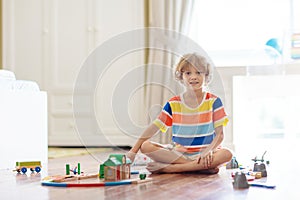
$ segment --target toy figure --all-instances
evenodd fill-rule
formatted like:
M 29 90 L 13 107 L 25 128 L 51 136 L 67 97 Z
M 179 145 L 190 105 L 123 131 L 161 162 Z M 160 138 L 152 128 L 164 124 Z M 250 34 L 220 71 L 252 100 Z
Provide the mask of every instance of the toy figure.
M 230 162 L 229 161 L 226 165 L 226 169 L 232 169 L 239 168 L 239 165 L 236 159 L 236 157 L 233 157 Z
M 244 189 L 249 188 L 249 186 L 246 176 L 243 172 L 236 172 L 234 178 L 233 187 L 236 189 Z
M 264 155 L 266 154 L 266 150 L 264 153 L 265 154 L 263 154 L 261 159 L 257 159 L 257 157 L 256 157 L 253 159 L 251 159 L 255 162 L 254 164 L 253 171 L 256 172 L 261 172 L 262 177 L 267 177 L 267 173 L 265 164 L 264 163 Z M 260 161 L 260 163 L 256 162 L 259 161 Z

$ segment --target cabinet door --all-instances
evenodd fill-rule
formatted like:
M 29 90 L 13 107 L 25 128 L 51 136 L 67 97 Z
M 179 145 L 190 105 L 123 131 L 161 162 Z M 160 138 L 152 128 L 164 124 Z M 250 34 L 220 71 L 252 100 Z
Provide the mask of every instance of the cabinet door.
M 111 73 L 105 74 L 103 80 L 99 77 L 95 77 L 94 69 L 87 68 L 83 73 L 85 74 L 84 78 L 80 80 L 80 88 L 82 92 L 75 98 L 79 98 L 83 108 L 78 110 L 73 110 L 73 90 L 77 80 L 78 73 L 82 73 L 82 65 L 93 51 L 105 41 L 125 31 L 130 31 L 138 27 L 142 24 L 142 4 L 138 1 L 126 0 L 122 1 L 86 0 L 61 0 L 59 1 L 49 1 L 50 12 L 49 13 L 49 50 L 49 60 L 47 69 L 49 76 L 47 76 L 47 83 L 49 83 L 50 108 L 49 125 L 50 129 L 49 138 L 50 145 L 79 145 L 92 146 L 131 145 L 134 139 L 123 133 L 117 125 L 112 116 L 111 103 L 112 93 L 114 85 L 124 74 L 137 65 L 137 58 L 141 58 L 141 54 L 137 55 L 131 54 L 126 56 L 119 61 L 114 61 L 109 69 Z M 98 85 L 94 88 L 90 88 L 93 83 L 98 81 L 104 84 L 102 88 Z M 101 108 L 96 104 L 105 102 L 105 106 Z M 93 99 L 93 91 L 99 88 L 95 94 L 95 99 Z M 73 117 L 73 111 L 76 112 Z
M 15 74 L 17 79 L 36 81 L 42 90 L 44 88 L 44 74 L 42 66 L 43 62 L 42 58 L 43 52 L 43 23 L 42 12 L 43 6 L 42 1 L 38 0 L 16 1 L 6 0 L 2 0 L 3 24 L 3 68 L 13 71 Z
M 76 129 L 76 125 L 73 116 L 73 90 L 77 75 L 80 70 L 81 66 L 88 54 L 94 47 L 90 42 L 91 38 L 93 38 L 92 1 L 82 0 L 58 0 L 54 1 L 46 1 L 44 17 L 45 19 L 45 26 L 47 30 L 47 37 L 44 42 L 48 48 L 45 48 L 45 66 L 47 87 L 49 99 L 49 145 L 80 145 L 80 141 Z M 93 128 L 86 124 L 86 131 L 90 133 Z M 87 75 L 85 82 L 87 86 L 90 80 L 91 81 Z M 83 115 L 83 118 L 88 117 Z
M 83 0 L 57 0 L 57 1 L 48 1 L 49 6 L 48 13 L 48 19 L 45 23 L 46 29 L 49 29 L 48 37 L 46 41 L 49 48 L 45 49 L 45 56 L 48 57 L 45 68 L 47 75 L 48 90 L 53 91 L 58 91 L 72 92 L 74 83 L 76 79 L 78 71 L 80 70 L 81 65 L 91 49 L 93 48 L 89 46 L 89 37 L 92 37 L 92 33 L 89 28 L 92 22 L 89 21 L 89 1 Z

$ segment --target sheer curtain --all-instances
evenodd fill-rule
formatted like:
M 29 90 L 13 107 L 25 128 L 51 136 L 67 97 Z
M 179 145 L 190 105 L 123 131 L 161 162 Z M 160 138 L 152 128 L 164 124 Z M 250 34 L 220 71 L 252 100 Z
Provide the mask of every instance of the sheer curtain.
M 166 31 L 166 33 L 163 37 L 153 34 L 150 31 L 146 33 L 146 40 L 148 44 L 155 44 L 156 49 L 146 49 L 145 56 L 145 62 L 146 66 L 145 75 L 145 80 L 149 82 L 155 77 L 156 81 L 161 84 L 152 84 L 145 87 L 144 94 L 144 101 L 146 109 L 149 113 L 148 123 L 154 119 L 159 113 L 162 107 L 166 101 L 180 91 L 180 86 L 176 86 L 175 90 L 166 87 L 167 83 L 174 79 L 174 66 L 178 60 L 180 55 L 175 55 L 170 52 L 166 51 L 165 44 L 160 42 L 163 39 L 168 40 L 168 35 L 170 32 Z M 193 8 L 194 0 L 145 0 L 145 23 L 146 27 L 155 27 L 164 30 L 174 31 L 184 35 L 187 35 L 189 28 Z M 155 140 L 162 143 L 166 143 L 170 142 L 170 133 L 165 134 L 158 134 Z M 168 70 L 162 70 L 160 74 L 158 69 L 156 68 L 160 66 Z

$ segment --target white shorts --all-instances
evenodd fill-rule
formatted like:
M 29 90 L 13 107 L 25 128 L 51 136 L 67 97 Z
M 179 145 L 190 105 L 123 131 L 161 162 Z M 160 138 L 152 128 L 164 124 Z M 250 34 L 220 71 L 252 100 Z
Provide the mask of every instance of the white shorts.
M 166 149 L 175 153 L 176 155 L 181 156 L 188 160 L 194 160 L 198 159 L 200 154 L 201 154 L 201 152 L 189 153 L 184 153 L 176 150 L 175 146 L 173 145 L 175 144 L 162 144 L 155 142 L 151 141 L 149 141 L 153 144 L 162 148 Z

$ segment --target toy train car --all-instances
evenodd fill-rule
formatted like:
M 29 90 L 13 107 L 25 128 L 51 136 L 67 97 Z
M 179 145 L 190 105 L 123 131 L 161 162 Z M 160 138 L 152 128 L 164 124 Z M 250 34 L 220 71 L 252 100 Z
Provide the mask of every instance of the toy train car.
M 41 171 L 41 162 L 39 161 L 27 161 L 25 162 L 16 162 L 16 167 L 15 171 L 24 173 L 24 175 L 27 171 L 27 169 L 30 169 L 33 173 L 34 171 L 38 173 Z

